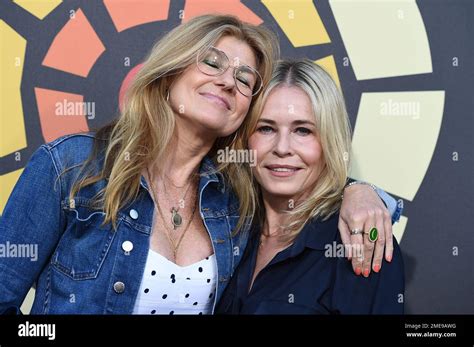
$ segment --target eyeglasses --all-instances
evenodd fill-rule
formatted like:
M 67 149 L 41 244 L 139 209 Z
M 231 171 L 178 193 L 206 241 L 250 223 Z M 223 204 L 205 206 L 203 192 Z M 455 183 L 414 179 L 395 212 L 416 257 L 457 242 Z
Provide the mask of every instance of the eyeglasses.
M 224 74 L 230 66 L 230 62 L 228 56 L 222 51 L 212 46 L 200 52 L 197 56 L 197 68 L 203 73 L 210 76 L 216 76 Z M 233 77 L 238 91 L 245 96 L 249 97 L 258 94 L 262 87 L 263 86 L 262 79 L 258 71 L 251 67 L 246 65 L 239 65 L 237 61 L 234 65 L 234 70 Z

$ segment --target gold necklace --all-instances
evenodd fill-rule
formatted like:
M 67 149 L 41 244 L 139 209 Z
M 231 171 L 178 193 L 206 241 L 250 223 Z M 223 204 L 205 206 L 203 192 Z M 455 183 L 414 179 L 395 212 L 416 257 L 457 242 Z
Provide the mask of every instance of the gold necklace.
M 178 228 L 182 225 L 183 218 L 182 217 L 179 213 L 180 208 L 185 206 L 180 204 L 184 204 L 186 197 L 191 186 L 193 182 L 194 175 L 190 176 L 192 177 L 187 185 L 188 186 L 183 196 L 179 201 L 178 199 L 178 207 L 173 206 L 170 210 L 171 216 L 171 222 L 175 231 Z M 166 188 L 166 184 L 163 184 L 163 190 L 166 198 L 168 202 L 172 203 L 172 198 L 171 200 L 169 196 Z M 147 168 L 148 175 L 150 176 L 149 169 Z M 164 175 L 169 181 L 168 175 L 167 177 L 165 173 Z M 170 179 L 171 184 L 174 185 L 173 182 L 172 183 Z M 181 187 L 182 188 L 186 186 Z
M 166 221 L 163 215 L 163 213 L 160 207 L 159 202 L 155 195 L 155 190 L 148 167 L 147 172 L 150 183 L 150 185 L 152 192 L 152 199 L 154 204 L 158 211 L 161 218 L 162 218 L 168 240 L 170 244 L 173 249 L 174 260 L 176 260 L 177 253 L 184 237 L 191 223 L 194 218 L 195 212 L 197 208 L 197 193 L 191 216 L 184 229 L 177 243 L 175 244 L 171 236 L 170 230 L 169 230 L 167 224 L 166 226 Z
M 177 208 L 173 206 L 172 207 L 170 211 L 172 215 L 171 216 L 171 221 L 173 225 L 174 230 L 175 230 L 182 225 L 182 217 L 179 213 L 179 211 L 181 207 L 181 203 L 185 201 L 187 194 L 192 183 L 192 179 L 190 181 L 183 197 L 183 198 L 178 201 L 178 206 Z M 168 201 L 171 202 L 171 199 L 170 199 L 166 189 L 166 185 L 164 183 L 164 186 L 163 184 L 165 196 L 166 196 Z

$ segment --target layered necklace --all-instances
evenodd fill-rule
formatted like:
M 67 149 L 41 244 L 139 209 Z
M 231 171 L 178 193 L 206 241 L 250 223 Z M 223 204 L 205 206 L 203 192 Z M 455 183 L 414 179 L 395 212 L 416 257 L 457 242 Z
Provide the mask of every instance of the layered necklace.
M 173 250 L 174 259 L 176 259 L 176 256 L 182 241 L 191 223 L 194 218 L 195 212 L 197 208 L 197 191 L 195 198 L 191 216 L 187 222 L 182 233 L 176 243 L 173 239 L 172 234 L 175 230 L 182 226 L 183 221 L 183 217 L 179 213 L 180 208 L 184 206 L 185 200 L 188 192 L 193 182 L 194 178 L 190 180 L 187 187 L 182 199 L 179 200 L 178 207 L 172 206 L 170 211 L 171 215 L 171 224 L 173 228 L 172 230 L 169 226 L 169 219 L 165 218 L 164 214 L 161 208 L 158 200 L 155 194 L 155 189 L 152 178 L 148 167 L 147 172 L 150 183 L 154 203 L 163 222 L 168 240 Z M 165 184 L 163 184 L 165 195 L 168 198 L 167 192 L 166 191 Z M 180 187 L 175 185 L 172 183 L 176 188 L 184 188 L 184 186 Z
M 193 182 L 193 179 L 190 179 L 189 183 L 187 185 L 183 198 L 178 201 L 178 206 L 177 208 L 173 206 L 172 207 L 170 211 L 171 213 L 171 220 L 173 227 L 174 231 L 175 230 L 182 225 L 183 218 L 182 217 L 179 213 L 180 208 L 183 207 L 184 209 L 185 200 L 188 192 Z M 171 183 L 174 187 L 180 189 L 186 187 L 184 186 L 179 186 L 175 185 L 164 173 L 164 177 L 166 177 Z M 164 192 L 166 197 L 168 201 L 171 201 L 167 192 L 166 188 L 166 184 L 163 184 Z

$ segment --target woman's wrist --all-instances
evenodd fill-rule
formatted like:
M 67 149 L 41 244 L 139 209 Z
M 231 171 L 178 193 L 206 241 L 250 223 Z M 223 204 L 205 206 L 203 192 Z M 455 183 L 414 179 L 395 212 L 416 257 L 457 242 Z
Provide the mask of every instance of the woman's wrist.
M 345 199 L 344 198 L 344 193 L 346 189 L 352 186 L 357 184 L 366 185 L 370 187 L 377 193 L 377 187 L 374 185 L 368 182 L 362 181 L 353 181 L 349 183 L 344 187 L 343 192 L 341 195 L 341 200 Z

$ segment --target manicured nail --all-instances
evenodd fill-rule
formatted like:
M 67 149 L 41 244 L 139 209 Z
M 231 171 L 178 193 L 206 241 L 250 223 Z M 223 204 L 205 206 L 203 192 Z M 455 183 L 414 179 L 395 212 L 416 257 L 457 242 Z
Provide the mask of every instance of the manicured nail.
M 361 268 L 357 267 L 355 272 L 358 277 L 361 273 Z
M 364 277 L 368 277 L 369 273 L 369 271 L 370 270 L 366 269 L 364 271 Z
M 392 260 L 392 255 L 388 255 L 386 258 L 387 262 L 391 262 Z
M 374 268 L 374 272 L 378 273 L 380 270 L 380 265 L 375 265 Z

